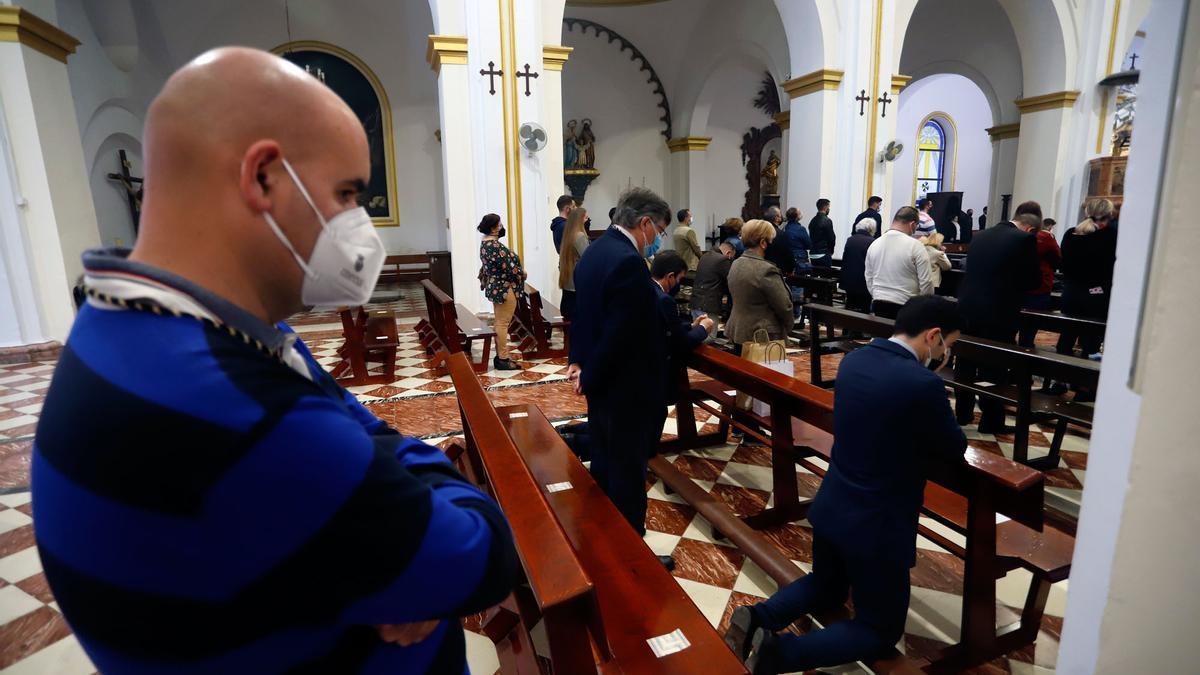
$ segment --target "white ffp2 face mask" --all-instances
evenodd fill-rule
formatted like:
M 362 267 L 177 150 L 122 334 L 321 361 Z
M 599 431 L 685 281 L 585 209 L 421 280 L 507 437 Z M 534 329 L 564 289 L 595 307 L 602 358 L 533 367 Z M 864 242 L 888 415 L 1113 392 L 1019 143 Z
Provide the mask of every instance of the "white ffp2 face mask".
M 269 212 L 264 212 L 263 217 L 279 239 L 291 253 L 305 274 L 301 292 L 302 303 L 309 306 L 322 305 L 362 305 L 367 303 L 377 282 L 386 256 L 383 244 L 377 233 L 365 208 L 361 206 L 343 211 L 326 221 L 288 161 L 283 159 L 282 164 L 323 227 L 307 262 L 300 256 Z

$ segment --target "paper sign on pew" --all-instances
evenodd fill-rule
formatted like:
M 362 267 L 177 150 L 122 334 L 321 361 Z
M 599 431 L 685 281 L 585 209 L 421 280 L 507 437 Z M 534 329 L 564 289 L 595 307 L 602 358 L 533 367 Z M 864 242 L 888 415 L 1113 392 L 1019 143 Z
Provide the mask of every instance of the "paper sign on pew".
M 683 634 L 681 629 L 676 629 L 674 632 L 648 639 L 647 642 L 655 656 L 659 658 L 675 653 L 679 652 L 689 647 L 690 643 Z

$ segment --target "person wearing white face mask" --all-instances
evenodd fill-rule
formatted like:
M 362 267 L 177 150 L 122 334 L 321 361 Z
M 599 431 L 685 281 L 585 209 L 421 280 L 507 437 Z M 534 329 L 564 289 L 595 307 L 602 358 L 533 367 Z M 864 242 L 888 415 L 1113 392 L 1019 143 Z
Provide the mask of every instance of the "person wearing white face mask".
M 66 619 L 96 667 L 103 672 L 465 672 L 465 652 L 460 618 L 494 605 L 509 595 L 520 567 L 510 531 L 497 504 L 458 474 L 440 450 L 388 427 L 329 376 L 283 320 L 307 305 L 361 304 L 367 300 L 379 274 L 383 246 L 357 200 L 369 176 L 368 144 L 361 122 L 337 95 L 293 64 L 257 49 L 225 48 L 204 53 L 172 75 L 148 111 L 145 132 L 146 191 L 136 249 L 90 251 L 84 255 L 86 295 L 44 403 L 33 456 L 32 491 L 38 518 L 35 531 L 47 580 Z

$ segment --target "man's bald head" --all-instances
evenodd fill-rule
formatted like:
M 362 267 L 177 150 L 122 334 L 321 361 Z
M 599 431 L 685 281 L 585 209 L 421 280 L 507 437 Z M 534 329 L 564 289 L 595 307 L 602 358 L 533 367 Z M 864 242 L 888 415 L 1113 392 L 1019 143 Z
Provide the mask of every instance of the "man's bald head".
M 369 178 L 370 165 L 367 139 L 359 119 L 336 93 L 295 65 L 275 55 L 253 49 L 226 46 L 203 53 L 172 75 L 149 108 L 145 128 L 145 194 L 142 227 L 134 256 L 152 263 L 189 270 L 193 277 L 211 269 L 242 281 L 261 298 L 271 318 L 297 310 L 302 273 L 290 254 L 267 225 L 262 214 L 270 213 L 300 257 L 309 259 L 322 225 L 282 165 L 285 159 L 293 168 L 325 221 L 355 205 Z M 208 257 L 201 269 L 191 270 L 192 262 L 172 250 Z M 216 241 L 222 245 L 206 250 Z

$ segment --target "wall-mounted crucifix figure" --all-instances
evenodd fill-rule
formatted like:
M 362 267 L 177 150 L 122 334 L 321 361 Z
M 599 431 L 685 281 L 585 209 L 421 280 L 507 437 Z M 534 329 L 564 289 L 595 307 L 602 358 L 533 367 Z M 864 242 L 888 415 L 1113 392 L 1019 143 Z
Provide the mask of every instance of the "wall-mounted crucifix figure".
M 860 116 L 863 116 L 865 112 L 865 103 L 870 101 L 870 98 L 865 95 L 865 89 L 860 91 L 860 95 L 854 99 L 860 103 Z
M 883 105 L 881 117 L 886 117 L 886 105 L 894 101 L 894 99 L 890 99 L 886 90 L 881 97 L 877 100 Z
M 489 95 L 495 95 L 496 91 L 494 87 L 495 77 L 503 75 L 503 71 L 495 68 L 495 65 L 493 61 L 488 61 L 488 70 L 481 69 L 479 73 L 483 76 L 487 76 L 489 80 Z
M 525 95 L 530 97 L 531 93 L 530 87 L 531 79 L 539 77 L 539 74 L 535 72 L 530 73 L 530 66 L 527 62 L 524 66 L 524 72 L 520 72 L 516 73 L 516 77 L 521 78 L 525 78 Z
M 1136 53 L 1132 53 L 1130 57 L 1130 70 L 1136 69 L 1136 62 L 1139 57 Z
M 131 213 L 135 236 L 139 228 L 143 189 L 143 178 L 132 176 L 130 172 L 131 164 L 127 158 L 125 149 L 119 150 L 120 173 L 107 173 L 107 179 L 118 181 L 126 192 L 127 199 Z

